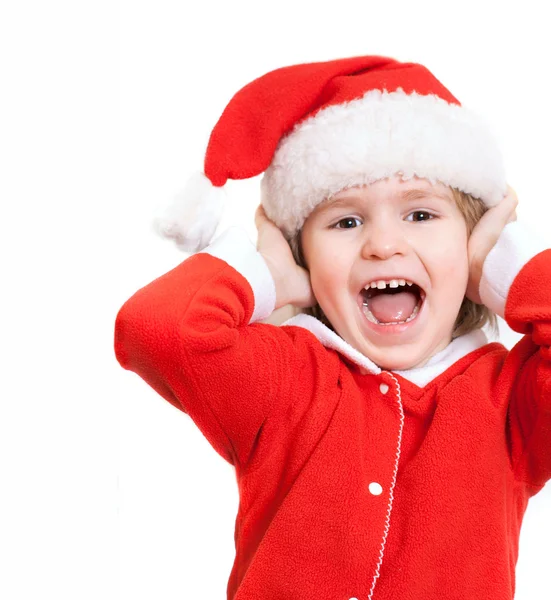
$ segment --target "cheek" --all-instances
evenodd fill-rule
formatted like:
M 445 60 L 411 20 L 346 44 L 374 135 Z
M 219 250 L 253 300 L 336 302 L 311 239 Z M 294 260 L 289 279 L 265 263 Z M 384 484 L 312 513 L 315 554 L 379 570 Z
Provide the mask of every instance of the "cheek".
M 455 298 L 461 298 L 465 295 L 469 272 L 468 257 L 466 250 L 454 248 L 443 248 L 438 260 L 433 259 L 431 273 L 431 280 L 432 286 L 439 294 L 448 298 L 450 302 L 455 301 Z
M 461 282 L 468 274 L 468 261 L 467 238 L 464 227 L 458 227 L 447 231 L 431 240 L 430 247 L 427 245 L 427 250 L 434 272 L 438 273 L 441 277 L 446 276 L 450 277 L 447 284 L 451 281 Z
M 311 282 L 315 296 L 319 299 L 333 297 L 346 288 L 349 275 L 350 265 L 347 266 L 342 254 L 327 247 L 320 247 L 318 251 L 310 260 L 310 276 Z
M 468 255 L 466 250 L 457 251 L 456 249 L 453 249 L 448 252 L 443 251 L 439 262 L 441 265 L 441 269 L 443 273 L 455 279 L 464 277 L 468 272 Z
M 329 260 L 325 261 L 320 257 L 321 260 L 317 261 L 315 265 L 312 265 L 310 272 L 311 281 L 314 288 L 317 288 L 326 292 L 331 291 L 342 285 L 343 279 L 343 271 L 335 261 Z

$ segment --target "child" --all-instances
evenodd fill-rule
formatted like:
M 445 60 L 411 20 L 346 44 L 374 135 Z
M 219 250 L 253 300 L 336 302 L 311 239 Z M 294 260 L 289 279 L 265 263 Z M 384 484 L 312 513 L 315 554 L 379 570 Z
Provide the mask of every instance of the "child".
M 135 371 L 164 398 L 190 415 L 216 451 L 236 468 L 240 502 L 235 531 L 236 555 L 226 594 L 232 600 L 448 600 L 513 598 L 520 526 L 528 501 L 551 476 L 551 249 L 525 231 L 515 219 L 516 195 L 506 184 L 500 153 L 487 129 L 425 67 L 376 55 L 282 68 L 253 81 L 234 96 L 211 134 L 205 162 L 205 172 L 189 190 L 189 205 L 175 209 L 158 228 L 182 248 L 198 252 L 133 295 L 118 312 L 115 334 L 115 353 L 122 367 Z M 261 209 L 257 210 L 258 251 L 236 227 L 210 243 L 216 224 L 220 189 L 228 178 L 245 179 L 263 172 Z M 498 342 L 489 343 L 481 327 L 496 322 L 496 313 L 523 337 L 510 352 Z M 290 304 L 308 309 L 280 327 L 263 322 L 276 308 Z

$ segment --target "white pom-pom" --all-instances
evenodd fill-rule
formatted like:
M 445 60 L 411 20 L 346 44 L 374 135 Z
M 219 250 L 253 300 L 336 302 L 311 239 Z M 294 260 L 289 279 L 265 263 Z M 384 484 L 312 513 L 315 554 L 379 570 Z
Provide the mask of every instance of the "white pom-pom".
M 154 218 L 153 227 L 154 231 L 162 237 L 172 239 L 180 250 L 187 252 L 197 252 L 209 245 L 220 222 L 223 212 L 225 201 L 225 193 L 223 188 L 213 186 L 210 180 L 200 171 L 191 176 L 183 192 L 176 196 L 173 203 L 166 209 L 163 214 Z

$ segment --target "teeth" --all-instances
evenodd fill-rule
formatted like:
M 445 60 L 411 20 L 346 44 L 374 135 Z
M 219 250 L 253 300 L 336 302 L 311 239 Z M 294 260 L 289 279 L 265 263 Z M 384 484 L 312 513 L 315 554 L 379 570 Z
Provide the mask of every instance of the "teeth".
M 380 323 L 374 316 L 368 307 L 367 304 L 364 303 L 364 313 L 368 319 L 370 321 L 376 324 L 380 324 Z
M 400 286 L 406 286 L 404 285 L 412 286 L 413 284 L 411 281 L 403 279 L 393 279 L 388 282 L 389 288 L 396 288 Z M 366 285 L 364 289 L 376 288 L 381 289 L 385 289 L 387 286 L 387 282 L 384 280 L 377 280 Z
M 411 316 L 407 319 L 406 318 L 405 322 L 408 322 L 412 320 L 418 313 L 422 302 L 418 302 L 414 309 Z

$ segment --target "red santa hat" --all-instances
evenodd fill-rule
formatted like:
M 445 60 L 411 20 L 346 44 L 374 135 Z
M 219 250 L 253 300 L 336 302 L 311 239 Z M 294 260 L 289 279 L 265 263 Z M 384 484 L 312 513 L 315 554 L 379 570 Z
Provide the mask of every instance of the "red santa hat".
M 495 139 L 487 124 L 457 100 L 425 66 L 380 56 L 364 56 L 330 61 L 289 66 L 272 71 L 246 85 L 232 98 L 212 131 L 206 153 L 204 171 L 191 179 L 183 196 L 155 222 L 155 229 L 161 236 L 173 239 L 184 251 L 199 251 L 210 243 L 220 219 L 223 206 L 223 187 L 228 179 L 245 179 L 264 173 L 261 183 L 261 201 L 267 214 L 289 239 L 298 232 L 313 209 L 330 195 L 350 187 L 366 184 L 400 173 L 405 180 L 416 176 L 457 188 L 483 200 L 489 207 L 497 204 L 506 192 L 506 180 L 502 157 Z

